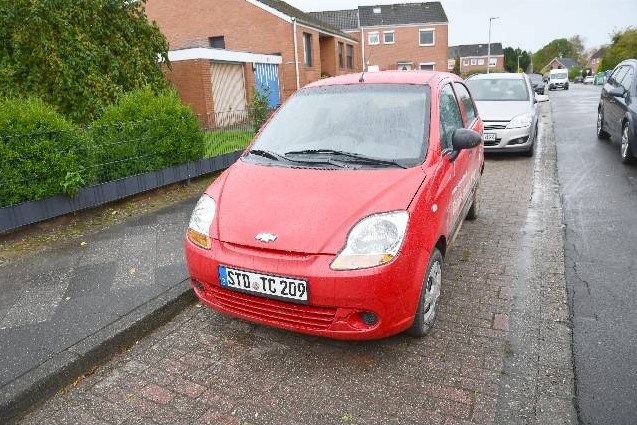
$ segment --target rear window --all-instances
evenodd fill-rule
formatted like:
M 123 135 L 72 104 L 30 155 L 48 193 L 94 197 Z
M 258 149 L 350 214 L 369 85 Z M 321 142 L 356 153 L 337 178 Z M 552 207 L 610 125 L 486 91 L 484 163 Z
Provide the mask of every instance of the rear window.
M 525 81 L 521 79 L 511 79 L 492 78 L 488 79 L 470 79 L 465 82 L 470 90 L 473 97 L 476 101 L 524 101 L 529 100 L 529 95 Z
M 430 91 L 427 86 L 394 84 L 359 84 L 355 85 L 327 86 L 304 89 L 300 91 L 284 104 L 256 139 L 251 150 L 264 150 L 283 156 L 291 152 L 309 150 L 336 150 L 386 160 L 395 161 L 405 166 L 412 166 L 423 162 L 427 147 L 429 127 Z

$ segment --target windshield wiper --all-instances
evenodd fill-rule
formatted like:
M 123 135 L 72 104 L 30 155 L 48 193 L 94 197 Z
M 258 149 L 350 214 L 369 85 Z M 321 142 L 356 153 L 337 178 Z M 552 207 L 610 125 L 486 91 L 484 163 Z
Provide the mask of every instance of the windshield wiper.
M 293 151 L 285 153 L 283 157 L 287 157 L 290 155 L 331 155 L 341 157 L 340 160 L 347 159 L 348 162 L 360 163 L 362 164 L 385 165 L 406 169 L 407 167 L 395 161 L 381 159 L 367 156 L 361 154 L 329 149 L 309 149 L 307 150 Z
M 284 160 L 289 160 L 279 154 L 266 150 L 254 149 L 256 150 L 250 150 L 248 154 L 260 156 L 277 161 Z

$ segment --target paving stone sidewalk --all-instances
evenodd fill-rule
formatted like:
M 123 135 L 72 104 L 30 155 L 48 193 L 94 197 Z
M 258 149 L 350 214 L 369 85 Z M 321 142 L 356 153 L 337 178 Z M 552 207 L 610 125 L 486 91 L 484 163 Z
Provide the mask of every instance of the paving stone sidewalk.
M 466 222 L 445 263 L 439 321 L 431 334 L 421 340 L 402 335 L 374 342 L 338 342 L 257 326 L 222 316 L 198 305 L 187 308 L 172 321 L 25 418 L 22 424 L 130 424 L 163 423 L 259 424 L 575 424 L 570 339 L 563 270 L 561 217 L 555 172 L 555 150 L 547 104 L 542 107 L 541 139 L 535 159 L 516 156 L 488 157 L 482 188 L 480 217 L 475 222 Z

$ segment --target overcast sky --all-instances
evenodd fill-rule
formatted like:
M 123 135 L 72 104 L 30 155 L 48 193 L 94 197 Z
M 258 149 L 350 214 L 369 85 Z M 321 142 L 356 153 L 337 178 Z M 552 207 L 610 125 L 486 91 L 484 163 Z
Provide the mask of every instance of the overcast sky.
M 615 30 L 622 30 L 629 26 L 637 26 L 637 0 L 445 0 L 441 0 L 449 20 L 449 45 L 487 43 L 488 37 L 489 17 L 500 17 L 492 25 L 492 42 L 501 42 L 504 47 L 519 47 L 525 50 L 537 51 L 555 38 L 567 38 L 578 34 L 583 36 L 586 48 L 596 47 L 610 42 L 610 34 Z M 358 6 L 400 3 L 406 3 L 410 1 L 384 0 L 285 0 L 303 11 L 336 10 L 354 8 Z

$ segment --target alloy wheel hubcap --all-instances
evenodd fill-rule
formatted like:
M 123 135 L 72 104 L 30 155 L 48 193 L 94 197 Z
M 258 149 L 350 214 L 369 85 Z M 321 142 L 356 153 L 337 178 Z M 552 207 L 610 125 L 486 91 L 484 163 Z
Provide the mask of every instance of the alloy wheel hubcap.
M 628 154 L 628 126 L 625 126 L 623 130 L 621 144 L 621 153 L 623 158 L 626 158 Z
M 602 113 L 600 110 L 598 113 L 597 126 L 597 130 L 598 134 L 601 132 L 602 128 Z
M 424 302 L 425 306 L 424 313 L 424 321 L 428 322 L 435 313 L 436 304 L 440 295 L 440 291 L 442 274 L 440 262 L 436 261 L 432 266 L 426 281 Z

